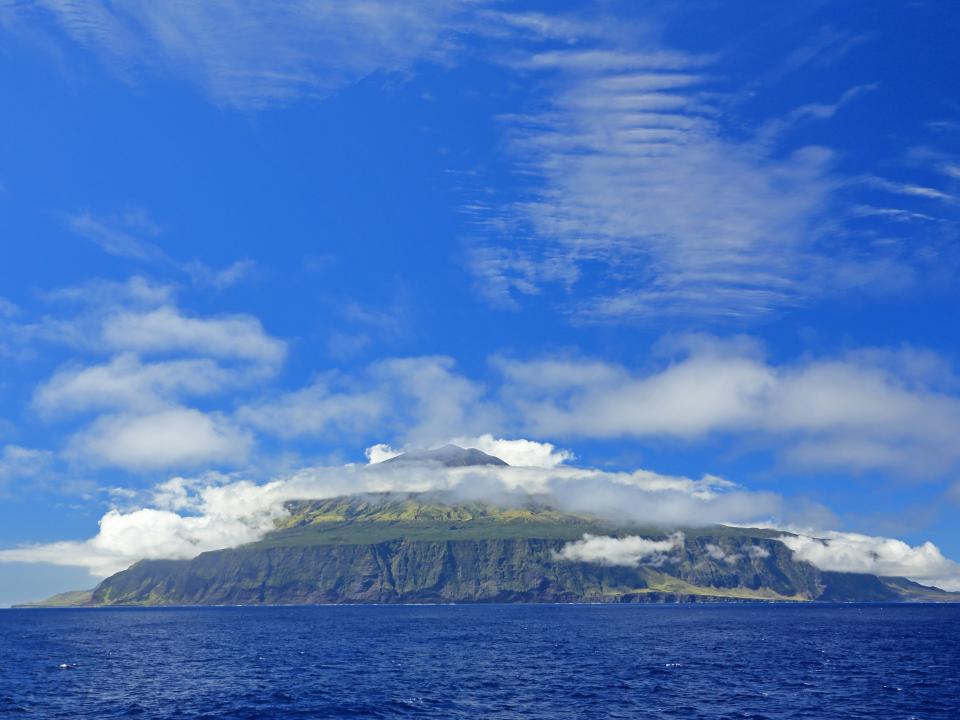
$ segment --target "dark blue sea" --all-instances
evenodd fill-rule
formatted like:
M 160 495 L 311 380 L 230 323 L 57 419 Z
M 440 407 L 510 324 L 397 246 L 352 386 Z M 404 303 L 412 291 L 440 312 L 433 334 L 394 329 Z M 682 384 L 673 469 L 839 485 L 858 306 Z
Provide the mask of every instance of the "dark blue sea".
M 673 718 L 960 719 L 960 607 L 859 605 L 564 606 L 464 605 L 456 606 L 357 606 L 176 609 L 0 610 L 0 716 L 35 718 L 525 718 Z

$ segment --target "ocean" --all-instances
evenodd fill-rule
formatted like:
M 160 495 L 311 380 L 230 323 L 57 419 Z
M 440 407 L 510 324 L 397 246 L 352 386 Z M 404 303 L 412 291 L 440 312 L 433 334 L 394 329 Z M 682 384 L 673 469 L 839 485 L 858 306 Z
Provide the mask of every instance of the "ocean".
M 0 610 L 0 717 L 49 718 L 292 719 L 299 718 L 604 718 L 765 719 L 960 719 L 960 607 L 942 605 L 528 605 L 364 606 L 49 610 Z

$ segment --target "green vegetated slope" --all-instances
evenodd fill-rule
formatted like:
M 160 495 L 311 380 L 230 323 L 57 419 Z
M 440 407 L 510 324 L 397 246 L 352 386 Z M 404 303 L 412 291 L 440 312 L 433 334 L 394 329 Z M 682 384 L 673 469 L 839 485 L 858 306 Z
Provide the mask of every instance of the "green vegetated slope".
M 755 600 L 904 601 L 953 601 L 960 596 L 897 578 L 820 571 L 807 563 L 795 561 L 776 531 L 723 527 L 685 529 L 683 547 L 636 568 L 563 560 L 556 554 L 568 543 L 585 535 L 638 535 L 661 540 L 669 534 L 665 530 L 613 523 L 589 516 L 565 513 L 533 501 L 518 507 L 455 501 L 441 495 L 367 495 L 288 503 L 289 517 L 260 542 L 236 548 L 204 553 L 191 560 L 144 560 L 102 582 L 91 594 L 91 605 L 511 602 L 682 602 Z
M 84 590 L 82 591 L 70 591 L 54 595 L 40 602 L 22 604 L 14 607 L 29 608 L 34 607 L 57 608 L 86 607 L 92 605 L 93 590 Z

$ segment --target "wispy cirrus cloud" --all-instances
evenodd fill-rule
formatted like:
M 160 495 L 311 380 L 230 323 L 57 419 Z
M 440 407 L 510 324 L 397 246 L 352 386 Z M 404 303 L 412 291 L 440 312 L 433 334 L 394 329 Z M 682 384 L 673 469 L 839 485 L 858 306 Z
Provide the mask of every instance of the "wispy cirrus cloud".
M 871 176 L 860 179 L 864 184 L 882 191 L 893 194 L 938 201 L 953 204 L 960 202 L 960 197 L 935 187 L 906 182 L 897 182 L 882 177 Z
M 497 305 L 515 307 L 526 297 L 559 287 L 566 298 L 556 303 L 578 322 L 650 321 L 667 317 L 746 320 L 837 293 L 899 291 L 914 284 L 916 259 L 929 249 L 903 248 L 872 229 L 843 227 L 845 218 L 854 216 L 845 194 L 856 180 L 840 171 L 835 152 L 822 144 L 798 144 L 793 129 L 830 120 L 881 86 L 873 81 L 854 85 L 838 96 L 806 103 L 776 117 L 750 122 L 742 110 L 749 94 L 741 87 L 731 90 L 721 57 L 670 49 L 648 31 L 632 42 L 608 22 L 567 19 L 567 23 L 531 22 L 512 24 L 531 44 L 517 44 L 501 60 L 529 83 L 529 111 L 501 117 L 522 197 L 495 202 L 488 195 L 464 208 L 478 235 L 467 258 L 481 293 Z M 877 180 L 906 199 L 948 197 L 936 188 Z M 893 205 L 896 214 L 860 212 L 874 222 L 900 222 L 918 209 Z M 755 79 L 759 87 L 776 79 Z M 842 42 L 844 53 L 857 45 Z
M 24 447 L 18 445 L 8 444 L 0 448 L 0 496 L 4 495 L 13 484 L 20 481 L 32 481 L 50 470 L 55 460 L 55 455 L 51 451 Z
M 118 217 L 100 218 L 86 211 L 68 216 L 68 224 L 70 229 L 94 243 L 109 254 L 152 263 L 171 264 L 171 260 L 161 248 L 149 239 L 157 236 L 160 230 L 144 212 L 130 212 Z
M 557 267 L 557 255 L 576 284 L 575 314 L 582 319 L 601 320 L 684 314 L 754 315 L 793 301 L 807 291 L 801 279 L 809 270 L 817 216 L 827 208 L 833 184 L 830 151 L 819 147 L 802 147 L 785 157 L 774 156 L 760 138 L 733 139 L 724 129 L 723 103 L 713 88 L 711 58 L 658 48 L 641 51 L 619 47 L 600 37 L 589 46 L 538 51 L 512 61 L 517 70 L 533 74 L 545 90 L 542 105 L 532 113 L 505 118 L 518 168 L 533 178 L 525 199 L 493 212 L 492 231 L 510 227 L 514 238 L 532 238 L 530 246 L 511 249 L 512 255 L 482 245 L 473 265 L 482 287 L 503 293 L 531 293 L 557 276 L 541 268 Z M 589 277 L 592 268 L 601 268 L 601 278 Z
M 224 0 L 201 2 L 177 0 L 159 3 L 140 0 L 118 4 L 97 0 L 40 0 L 36 3 L 6 7 L 7 26 L 15 31 L 18 23 L 36 22 L 44 16 L 51 17 L 68 37 L 99 54 L 120 75 L 133 81 L 144 71 L 176 76 L 200 87 L 217 103 L 242 109 L 256 109 L 305 97 L 322 97 L 374 73 L 407 72 L 418 59 L 443 57 L 462 13 L 473 5 L 452 0 L 422 0 L 400 3 L 378 0 L 347 2 L 304 0 L 279 4 Z
M 70 230 L 93 243 L 109 255 L 128 259 L 161 270 L 169 270 L 189 277 L 195 285 L 221 290 L 231 287 L 252 275 L 256 266 L 251 259 L 239 259 L 219 269 L 195 259 L 183 263 L 170 256 L 157 242 L 162 230 L 144 210 L 132 210 L 121 214 L 99 215 L 86 211 L 67 215 L 67 225 Z

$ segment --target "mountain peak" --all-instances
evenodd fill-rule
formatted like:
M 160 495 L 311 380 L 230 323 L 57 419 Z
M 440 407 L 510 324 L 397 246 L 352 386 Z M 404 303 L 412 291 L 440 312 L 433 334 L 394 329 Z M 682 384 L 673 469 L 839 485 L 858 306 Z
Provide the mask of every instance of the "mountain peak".
M 446 467 L 485 466 L 508 466 L 505 461 L 475 448 L 464 448 L 451 443 L 439 448 L 423 451 L 409 451 L 384 462 L 391 463 L 400 463 L 409 462 L 422 463 L 431 462 L 438 463 Z

